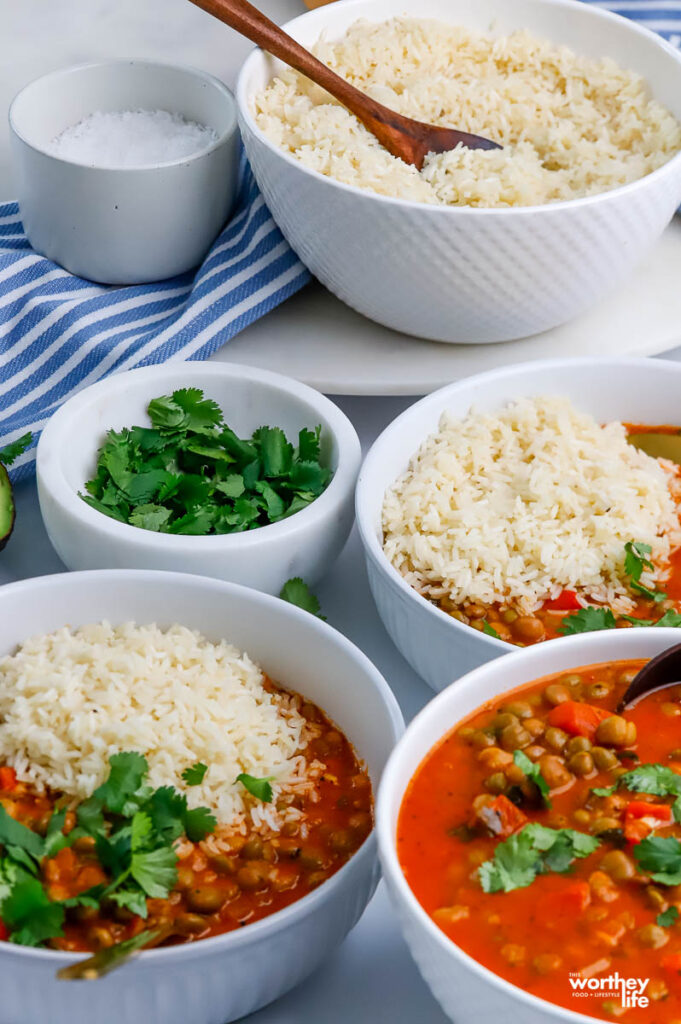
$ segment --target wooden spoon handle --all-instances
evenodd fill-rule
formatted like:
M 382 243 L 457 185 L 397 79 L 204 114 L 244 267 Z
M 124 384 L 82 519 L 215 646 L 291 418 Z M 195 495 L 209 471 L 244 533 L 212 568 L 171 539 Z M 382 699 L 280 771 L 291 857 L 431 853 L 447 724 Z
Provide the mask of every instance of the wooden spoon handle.
M 326 90 L 337 99 L 373 131 L 379 126 L 389 125 L 399 116 L 364 94 L 334 72 L 293 39 L 278 26 L 246 0 L 191 0 L 194 4 L 228 25 Z

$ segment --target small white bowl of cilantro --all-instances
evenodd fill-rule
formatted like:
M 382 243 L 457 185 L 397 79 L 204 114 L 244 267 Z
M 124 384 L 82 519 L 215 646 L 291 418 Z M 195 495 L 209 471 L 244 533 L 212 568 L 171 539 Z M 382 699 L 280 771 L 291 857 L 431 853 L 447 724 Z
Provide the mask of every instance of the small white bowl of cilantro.
M 326 397 L 290 378 L 245 366 L 197 362 L 131 370 L 96 383 L 70 399 L 50 420 L 41 437 L 37 457 L 37 480 L 42 515 L 51 542 L 68 569 L 129 568 L 165 569 L 210 576 L 278 594 L 286 580 L 298 576 L 313 584 L 339 555 L 353 523 L 353 491 L 361 459 L 359 439 L 347 417 Z

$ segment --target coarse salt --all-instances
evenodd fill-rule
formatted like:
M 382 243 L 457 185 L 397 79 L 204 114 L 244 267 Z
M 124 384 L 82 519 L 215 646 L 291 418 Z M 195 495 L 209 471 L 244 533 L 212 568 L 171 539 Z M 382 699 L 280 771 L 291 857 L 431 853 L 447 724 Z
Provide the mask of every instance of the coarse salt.
M 189 158 L 206 149 L 217 139 L 216 130 L 168 111 L 138 109 L 112 112 L 96 112 L 64 130 L 52 140 L 48 151 L 54 156 L 95 167 L 112 168 L 141 168 Z

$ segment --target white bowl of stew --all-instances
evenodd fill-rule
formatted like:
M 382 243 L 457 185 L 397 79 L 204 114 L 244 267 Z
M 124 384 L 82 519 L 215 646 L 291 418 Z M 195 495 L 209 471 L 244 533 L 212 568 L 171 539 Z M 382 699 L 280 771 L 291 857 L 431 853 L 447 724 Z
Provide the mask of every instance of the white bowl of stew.
M 457 418 L 464 418 L 468 412 L 494 413 L 520 398 L 542 396 L 565 396 L 576 410 L 590 414 L 600 425 L 615 421 L 651 427 L 681 425 L 678 402 L 681 391 L 681 366 L 670 361 L 627 358 L 587 358 L 576 360 L 545 360 L 501 368 L 452 383 L 415 403 L 392 422 L 375 441 L 361 469 L 356 492 L 356 518 L 365 555 L 370 586 L 381 619 L 396 646 L 419 675 L 435 690 L 441 690 L 455 678 L 487 661 L 513 650 L 513 644 L 470 626 L 419 593 L 387 558 L 383 546 L 382 508 L 386 492 L 405 471 L 412 457 L 426 439 L 437 431 L 441 415 L 447 410 Z M 548 624 L 540 639 L 554 636 L 563 619 L 543 609 L 533 614 Z M 679 564 L 675 561 L 669 591 L 674 596 Z
M 82 959 L 82 955 L 45 948 L 30 948 L 10 942 L 0 942 L 0 976 L 3 992 L 3 1021 L 49 1024 L 138 1024 L 142 1020 L 155 1024 L 222 1024 L 250 1013 L 295 986 L 335 948 L 360 917 L 378 881 L 378 868 L 372 832 L 334 875 L 283 908 L 223 934 L 142 952 L 112 975 L 85 984 L 56 980 L 56 970 Z M 352 745 L 375 789 L 388 756 L 402 730 L 402 717 L 388 685 L 366 657 L 347 640 L 321 620 L 282 601 L 240 586 L 182 574 L 141 571 L 97 571 L 45 577 L 6 586 L 0 595 L 0 655 L 10 654 L 29 636 L 100 621 L 150 623 L 166 628 L 176 621 L 199 631 L 211 642 L 226 638 L 257 661 L 272 679 L 319 705 Z
M 135 568 L 168 570 L 204 575 L 252 587 L 276 595 L 288 579 L 301 575 L 310 585 L 321 577 L 342 550 L 353 524 L 353 491 L 362 456 L 356 431 L 344 413 L 324 395 L 291 378 L 248 366 L 196 362 L 139 368 L 106 378 L 77 393 L 52 416 L 41 435 L 37 456 L 37 481 L 41 512 L 49 538 L 66 567 L 72 570 Z M 240 532 L 199 534 L 163 532 L 122 522 L 88 505 L 79 494 L 87 494 L 86 483 L 96 474 L 98 453 L 109 431 L 151 425 L 147 410 L 152 399 L 170 395 L 178 389 L 197 389 L 220 406 L 226 423 L 242 439 L 248 439 L 261 426 L 280 427 L 295 447 L 300 429 L 320 429 L 320 463 L 331 475 L 320 495 L 296 513 Z M 205 475 L 205 466 L 191 472 Z
M 612 709 L 639 665 L 679 642 L 675 629 L 646 628 L 573 637 L 518 652 L 474 670 L 441 693 L 412 722 L 390 759 L 378 793 L 377 830 L 384 876 L 414 960 L 448 1017 L 459 1024 L 498 1019 L 517 1024 L 617 1019 L 618 992 L 611 992 L 607 979 L 614 974 L 643 981 L 648 1000 L 623 1014 L 635 1024 L 669 1024 L 681 1014 L 681 931 L 676 927 L 678 891 L 650 876 L 650 848 L 662 840 L 681 850 L 669 796 L 631 789 L 625 783 L 645 764 L 656 764 L 654 775 L 679 780 L 681 750 L 677 749 L 681 688 L 676 685 L 646 696 L 617 716 Z M 552 843 L 561 829 L 573 830 L 566 861 L 552 863 L 538 852 L 528 879 L 520 877 L 514 855 L 505 862 L 513 875 L 505 892 L 498 869 L 500 845 L 541 824 Z M 548 808 L 538 788 L 508 755 L 520 748 L 547 781 Z M 607 990 L 599 992 L 585 982 L 600 978 Z M 613 794 L 596 796 L 591 789 L 612 789 Z M 584 843 L 583 857 L 574 853 Z

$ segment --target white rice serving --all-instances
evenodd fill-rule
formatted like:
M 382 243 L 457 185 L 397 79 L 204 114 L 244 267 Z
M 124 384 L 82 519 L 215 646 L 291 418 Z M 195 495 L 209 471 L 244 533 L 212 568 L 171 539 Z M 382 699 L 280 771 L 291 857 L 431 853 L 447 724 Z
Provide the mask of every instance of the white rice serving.
M 341 76 L 391 109 L 425 122 L 480 134 L 500 143 L 504 149 L 493 151 L 458 149 L 445 154 L 428 156 L 421 172 L 389 154 L 352 114 L 298 72 L 285 70 L 254 98 L 254 112 L 258 126 L 275 143 L 307 167 L 339 181 L 389 196 L 433 204 L 502 207 L 542 204 L 599 193 L 639 179 L 667 162 L 681 147 L 681 127 L 669 111 L 652 99 L 644 79 L 607 58 L 595 61 L 521 31 L 497 38 L 431 20 L 400 17 L 382 23 L 356 22 L 338 42 L 321 38 L 314 48 L 316 55 Z
M 508 605 L 530 614 L 565 588 L 577 590 L 581 596 L 625 612 L 633 607 L 624 572 L 625 543 L 635 541 L 651 545 L 655 572 L 644 572 L 640 582 L 650 587 L 667 575 L 670 555 L 681 543 L 679 520 L 679 479 L 674 465 L 650 457 L 627 442 L 625 426 L 615 421 L 602 426 L 562 397 L 523 398 L 490 415 L 471 410 L 463 419 L 444 412 L 437 433 L 427 438 L 400 477 L 386 492 L 382 515 L 384 550 L 391 563 L 419 593 L 435 601 L 446 596 L 456 606 L 469 602 Z
M 135 750 L 147 757 L 150 783 L 154 788 L 170 785 L 186 793 L 190 806 L 205 805 L 214 811 L 219 823 L 239 829 L 279 826 L 276 802 L 284 794 L 309 792 L 319 763 L 308 763 L 300 751 L 316 733 L 300 712 L 301 697 L 266 689 L 264 672 L 246 655 L 224 641 L 215 644 L 194 631 L 175 624 L 165 631 L 154 625 L 126 624 L 112 628 L 107 622 L 31 637 L 12 655 L 0 659 L 0 761 L 14 767 L 20 780 L 86 799 L 109 774 L 108 757 L 117 752 Z M 241 773 L 272 778 L 273 802 L 266 805 L 252 798 L 236 777 Z M 209 766 L 201 784 L 187 788 L 180 773 L 199 761 Z

